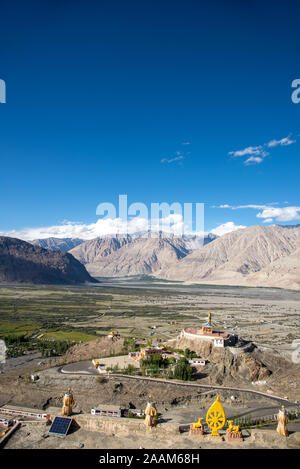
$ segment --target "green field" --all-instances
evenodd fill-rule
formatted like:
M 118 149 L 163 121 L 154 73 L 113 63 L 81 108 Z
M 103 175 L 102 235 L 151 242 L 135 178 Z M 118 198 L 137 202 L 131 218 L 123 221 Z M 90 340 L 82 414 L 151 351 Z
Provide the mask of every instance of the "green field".
M 0 338 L 2 337 L 13 336 L 24 336 L 22 335 L 29 337 L 35 333 L 38 329 L 38 324 L 35 324 L 31 322 L 24 321 L 13 321 L 5 320 L 1 319 L 0 324 Z
M 92 340 L 102 335 L 107 335 L 110 330 L 116 330 L 123 336 L 147 339 L 151 335 L 152 325 L 157 324 L 169 328 L 170 321 L 177 317 L 179 321 L 181 317 L 186 321 L 194 321 L 194 315 L 186 313 L 186 307 L 181 303 L 170 301 L 170 293 L 164 291 L 156 292 L 146 289 L 105 287 L 25 286 L 0 286 L 0 338 L 10 339 L 22 337 L 33 342 L 60 341 L 72 344 Z M 161 327 L 159 338 L 164 339 L 169 338 Z M 172 329 L 176 330 L 175 325 Z
M 123 337 L 131 337 L 140 342 L 151 340 L 157 342 L 175 339 L 184 327 L 201 327 L 207 316 L 208 312 L 212 312 L 213 324 L 216 330 L 232 330 L 244 339 L 268 346 L 275 341 L 277 345 L 297 338 L 299 327 L 299 293 L 278 290 L 206 286 L 193 285 L 187 286 L 167 282 L 158 283 L 156 279 L 142 278 L 129 280 L 100 279 L 100 283 L 94 286 L 58 286 L 0 285 L 0 338 L 5 339 L 10 343 L 14 341 L 20 343 L 22 347 L 52 348 L 52 354 L 77 342 L 89 341 L 100 336 L 106 336 L 110 330 L 116 331 Z
M 80 342 L 87 342 L 91 340 L 93 340 L 97 337 L 94 335 L 88 334 L 78 331 L 49 331 L 44 334 L 41 340 L 52 340 L 59 341 Z

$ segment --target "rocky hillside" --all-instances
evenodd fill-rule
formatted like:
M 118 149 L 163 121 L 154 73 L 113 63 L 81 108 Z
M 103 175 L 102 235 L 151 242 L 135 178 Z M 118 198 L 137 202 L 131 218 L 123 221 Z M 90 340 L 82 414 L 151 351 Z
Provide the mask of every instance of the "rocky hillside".
M 112 354 L 116 355 L 120 354 L 124 343 L 124 339 L 120 337 L 115 337 L 113 340 L 107 337 L 103 336 L 91 341 L 83 343 L 77 344 L 68 349 L 68 350 L 64 356 L 57 360 L 57 363 L 63 363 L 61 364 L 76 362 L 84 360 L 90 360 L 96 358 L 106 357 Z
M 195 250 L 183 259 L 168 268 L 163 268 L 155 273 L 158 277 L 175 280 L 181 280 L 198 283 L 234 285 L 265 286 L 286 287 L 300 289 L 300 226 L 288 227 L 275 225 L 273 226 L 254 226 L 226 234 L 213 242 Z
M 139 234 L 113 237 L 106 236 L 85 242 L 70 251 L 71 254 L 84 264 L 91 275 L 98 276 L 126 276 L 146 274 L 150 275 L 158 270 L 170 267 L 191 252 L 200 245 L 213 241 L 217 237 L 214 235 L 208 235 L 203 238 L 195 236 L 187 236 L 177 237 L 160 233 L 155 238 L 149 233 L 144 233 L 144 235 Z
M 51 238 L 40 239 L 36 239 L 29 242 L 33 244 L 41 247 L 47 249 L 62 251 L 66 251 L 66 252 L 70 250 L 84 242 L 82 239 L 76 238 L 61 238 L 49 237 Z
M 96 238 L 85 242 L 75 248 L 70 250 L 70 253 L 83 264 L 92 264 L 110 255 L 114 252 L 118 250 L 122 247 L 130 244 L 134 239 L 134 238 L 129 235 L 119 236 L 118 235 L 114 237 L 107 236 Z
M 0 282 L 9 283 L 59 284 L 78 284 L 88 282 L 97 282 L 88 273 L 83 265 L 70 254 L 58 251 L 47 250 L 18 239 L 6 237 L 0 237 Z
M 266 380 L 271 376 L 272 372 L 263 362 L 259 353 L 255 345 L 250 343 L 243 347 L 232 348 L 228 347 L 222 348 L 215 348 L 209 341 L 202 342 L 198 340 L 192 340 L 185 338 L 178 338 L 168 342 L 167 345 L 182 350 L 188 348 L 192 350 L 215 366 L 215 371 L 211 374 L 210 379 L 211 383 L 222 385 L 229 384 L 233 382 L 248 382 Z
M 252 284 L 268 286 L 270 287 L 275 286 L 279 286 L 283 288 L 293 289 L 299 289 L 300 285 L 300 248 L 291 254 L 285 257 L 280 258 L 271 263 L 264 268 L 259 271 L 253 274 L 249 275 L 249 280 Z
M 71 251 L 73 255 L 83 262 L 91 275 L 96 276 L 126 276 L 146 274 L 150 275 L 157 270 L 171 266 L 190 252 L 187 248 L 183 240 L 173 237 L 166 238 L 162 237 L 155 238 L 150 237 L 146 238 L 125 238 L 119 239 L 111 238 L 103 243 L 103 239 L 95 240 L 91 242 L 86 243 Z M 86 247 L 90 248 L 85 252 Z

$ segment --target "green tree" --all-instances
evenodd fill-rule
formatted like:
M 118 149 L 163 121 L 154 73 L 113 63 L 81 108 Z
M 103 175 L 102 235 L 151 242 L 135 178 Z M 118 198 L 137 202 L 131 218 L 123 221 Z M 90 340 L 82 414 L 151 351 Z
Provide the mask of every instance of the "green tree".
M 176 365 L 174 371 L 174 377 L 181 380 L 188 381 L 192 379 L 192 369 L 188 362 L 186 358 L 181 358 L 177 364 Z

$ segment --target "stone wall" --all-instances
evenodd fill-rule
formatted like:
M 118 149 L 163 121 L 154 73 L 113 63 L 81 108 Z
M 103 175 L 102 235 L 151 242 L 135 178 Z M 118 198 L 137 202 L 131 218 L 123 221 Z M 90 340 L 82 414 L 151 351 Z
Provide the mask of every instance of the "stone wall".
M 150 428 L 145 426 L 143 419 L 133 419 L 121 417 L 122 418 L 114 417 L 96 416 L 89 414 L 75 414 L 71 416 L 79 426 L 85 430 L 90 431 L 101 432 L 111 436 L 114 435 L 131 436 L 137 434 L 142 435 L 144 434 L 148 436 L 151 435 L 158 438 L 162 437 L 166 438 L 169 435 L 175 435 L 180 433 L 179 426 L 178 424 L 163 422 L 165 423 L 160 423 L 155 427 Z M 61 409 L 56 407 L 49 407 L 47 410 L 51 416 L 52 420 L 56 416 L 61 416 Z
M 167 437 L 167 435 L 172 435 L 179 434 L 179 425 L 177 424 L 163 423 L 159 424 L 155 427 L 149 428 L 144 425 L 144 420 L 112 417 L 94 416 L 86 414 L 76 415 L 73 417 L 77 424 L 82 428 L 89 431 L 95 431 L 105 433 L 108 435 L 123 435 L 121 436 L 138 434 L 140 435 L 144 434 L 149 436 L 151 434 L 155 437 Z

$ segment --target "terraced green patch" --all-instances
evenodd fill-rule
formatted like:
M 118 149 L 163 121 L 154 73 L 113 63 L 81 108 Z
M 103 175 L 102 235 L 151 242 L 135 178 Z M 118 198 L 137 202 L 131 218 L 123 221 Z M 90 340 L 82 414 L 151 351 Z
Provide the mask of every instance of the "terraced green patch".
M 0 322 L 0 337 L 15 336 L 13 337 L 24 336 L 29 337 L 38 331 L 38 324 L 34 324 L 29 322 L 16 321 L 2 320 Z
M 87 342 L 93 340 L 94 340 L 98 337 L 96 335 L 84 334 L 86 333 L 75 331 L 50 331 L 45 333 L 41 339 L 44 340 L 66 341 L 75 342 Z

